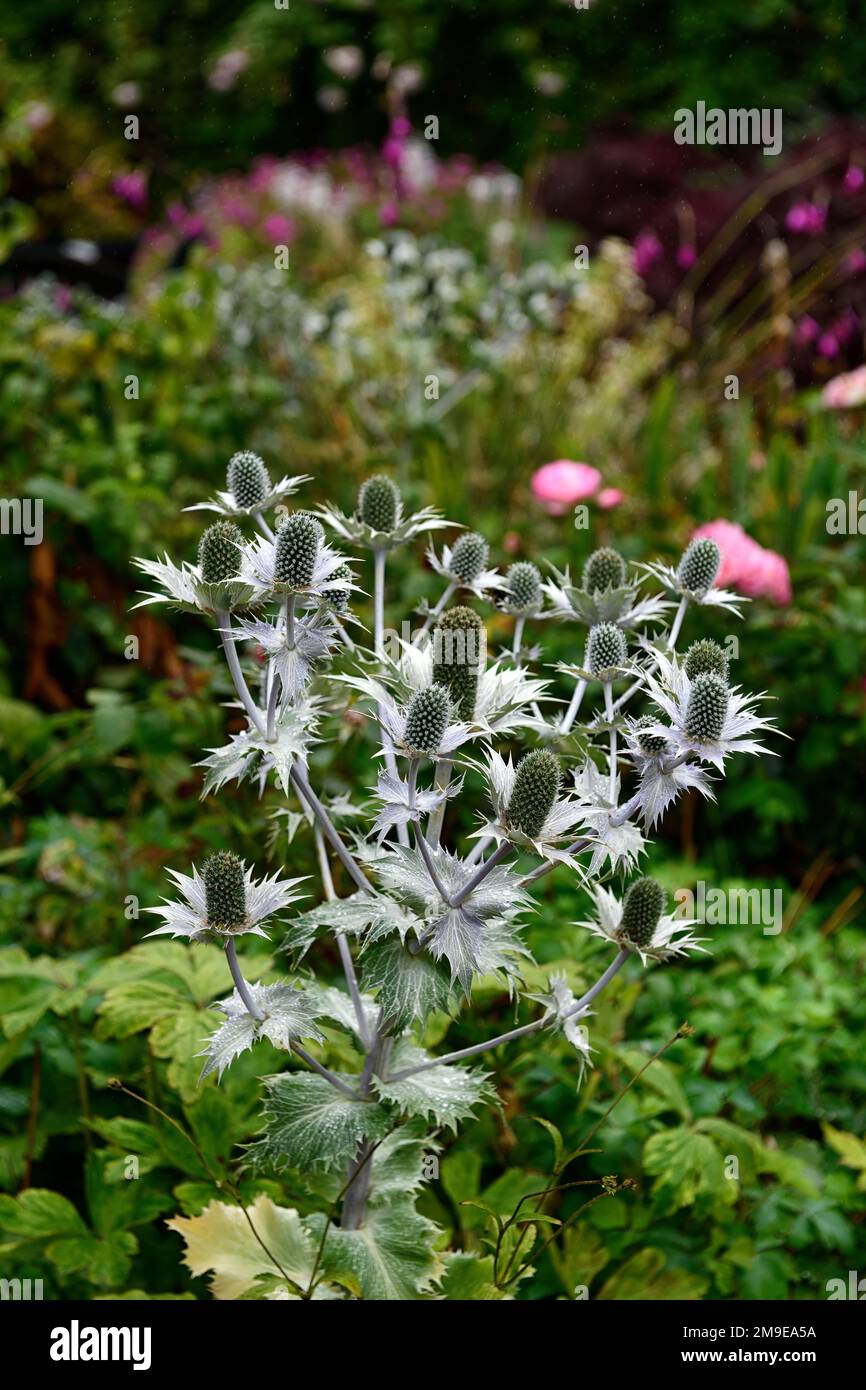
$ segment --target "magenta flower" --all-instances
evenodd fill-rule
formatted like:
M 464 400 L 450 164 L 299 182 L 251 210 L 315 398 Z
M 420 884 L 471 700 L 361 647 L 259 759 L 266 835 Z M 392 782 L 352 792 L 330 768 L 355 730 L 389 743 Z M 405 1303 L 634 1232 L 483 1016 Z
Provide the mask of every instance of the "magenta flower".
M 826 224 L 826 207 L 809 201 L 804 200 L 793 205 L 789 210 L 785 219 L 785 225 L 788 231 L 798 234 L 809 235 L 818 235 L 823 232 Z
M 295 237 L 295 224 L 290 218 L 278 213 L 272 213 L 265 218 L 262 227 L 264 235 L 276 245 L 289 245 Z
M 397 205 L 392 199 L 382 205 L 379 215 L 380 221 L 383 226 L 390 227 L 395 225 L 398 219 L 398 209 Z
M 861 191 L 866 181 L 866 175 L 860 166 L 852 164 L 847 169 L 842 181 L 842 185 L 845 192 L 851 196 Z
M 676 263 L 679 268 L 686 270 L 690 269 L 694 264 L 697 258 L 697 254 L 695 246 L 689 243 L 684 243 L 679 246 L 676 256 Z
M 820 326 L 813 316 L 806 314 L 799 319 L 794 330 L 794 341 L 799 346 L 805 346 L 815 341 L 820 332 Z
M 561 515 L 577 503 L 593 496 L 598 490 L 603 478 L 598 470 L 584 463 L 561 459 L 542 466 L 532 475 L 531 488 L 534 496 L 551 515 Z
M 839 342 L 834 332 L 828 330 L 821 335 L 817 345 L 819 354 L 827 359 L 831 359 L 839 354 Z
M 139 169 L 115 176 L 111 186 L 114 193 L 136 211 L 141 212 L 147 207 L 148 198 L 147 189 L 147 175 Z
M 850 274 L 855 275 L 861 274 L 866 268 L 866 252 L 858 248 L 854 248 L 849 254 L 846 260 L 846 267 Z
M 654 232 L 645 232 L 638 235 L 633 245 L 633 266 L 637 274 L 643 278 L 663 254 L 662 244 Z
M 732 587 L 740 593 L 750 598 L 765 597 L 780 605 L 787 605 L 793 600 L 789 568 L 783 556 L 762 546 L 746 533 L 740 525 L 721 518 L 699 527 L 694 533 L 695 537 L 708 537 L 716 541 L 721 553 L 721 564 L 714 583 L 719 587 Z

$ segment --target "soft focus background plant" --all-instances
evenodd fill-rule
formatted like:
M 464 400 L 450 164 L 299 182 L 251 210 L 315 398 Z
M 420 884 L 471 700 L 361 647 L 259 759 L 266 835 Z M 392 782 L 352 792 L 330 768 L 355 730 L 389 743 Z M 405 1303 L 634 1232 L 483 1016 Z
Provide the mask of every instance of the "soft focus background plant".
M 9 1273 L 44 1277 L 50 1297 L 124 1292 L 208 1296 L 165 1252 L 161 1214 L 201 1211 L 225 1176 L 245 1199 L 303 1202 L 303 1194 L 237 1175 L 237 1146 L 251 1137 L 259 1081 L 280 1059 L 241 1059 L 218 1092 L 188 1059 L 211 1024 L 202 1011 L 225 987 L 218 952 L 143 948 L 135 903 L 150 904 L 162 863 L 222 848 L 227 814 L 238 851 L 251 856 L 252 790 L 212 807 L 189 768 L 201 748 L 222 742 L 229 687 L 195 624 L 132 613 L 130 554 L 192 555 L 198 528 L 177 509 L 221 485 L 229 454 L 250 446 L 280 471 L 312 473 L 309 498 L 351 506 L 360 476 L 387 466 L 412 496 L 489 535 L 496 564 L 542 557 L 577 571 L 591 549 L 624 536 L 627 558 L 675 557 L 699 525 L 733 522 L 788 569 L 732 551 L 755 595 L 734 668 L 744 685 L 773 692 L 775 721 L 791 736 L 775 761 L 733 769 L 719 807 L 687 801 L 665 824 L 655 855 L 669 889 L 706 884 L 781 888 L 786 918 L 779 937 L 751 925 L 717 928 L 712 957 L 611 990 L 600 1005 L 598 1065 L 577 1099 L 564 1051 L 497 1055 L 496 1082 L 507 1103 L 447 1142 L 423 1206 L 468 1250 L 480 1249 L 484 1205 L 506 1216 L 553 1173 L 552 1123 L 573 1149 L 639 1069 L 688 1021 L 692 1027 L 628 1091 L 595 1136 L 586 1171 L 635 1179 L 638 1191 L 596 1203 L 517 1297 L 569 1297 L 578 1283 L 599 1297 L 815 1297 L 862 1252 L 865 1109 L 861 802 L 866 731 L 863 536 L 827 534 L 827 501 L 865 495 L 864 391 L 851 382 L 822 397 L 813 385 L 862 360 L 862 322 L 830 356 L 818 348 L 849 302 L 823 298 L 834 265 L 860 247 L 857 207 L 840 184 L 860 145 L 852 136 L 832 169 L 834 202 L 821 230 L 784 225 L 793 207 L 821 202 L 820 176 L 779 204 L 769 234 L 741 242 L 737 262 L 757 292 L 690 316 L 652 281 L 681 238 L 659 217 L 660 257 L 637 237 L 655 223 L 597 229 L 591 199 L 557 223 L 537 217 L 537 157 L 588 135 L 591 124 L 621 112 L 626 73 L 630 119 L 650 133 L 695 99 L 784 106 L 792 136 L 820 133 L 822 115 L 857 115 L 860 51 L 843 9 L 763 7 L 759 15 L 671 5 L 671 42 L 660 62 L 653 21 L 635 6 L 623 30 L 609 25 L 601 2 L 586 13 L 512 3 L 482 26 L 470 7 L 311 5 L 280 13 L 210 4 L 197 21 L 168 7 L 76 9 L 49 42 L 50 5 L 3 19 L 3 255 L 15 248 L 0 309 L 0 421 L 5 493 L 44 499 L 45 542 L 32 548 L 4 535 L 0 705 L 1 857 L 0 1221 Z M 538 889 L 556 903 L 527 932 L 536 959 L 580 979 L 579 895 L 551 878 Z M 84 263 L 57 251 L 63 238 L 92 238 L 100 257 L 122 242 L 122 268 L 103 299 Z M 491 986 L 455 1033 L 461 1047 L 508 1025 L 507 1001 Z M 552 461 L 587 465 L 577 492 L 537 497 L 532 475 Z M 335 793 L 359 776 L 350 712 L 343 746 L 316 773 Z M 313 873 L 312 847 L 274 822 L 273 863 Z M 551 660 L 575 660 L 568 629 L 550 628 Z M 408 608 L 431 587 L 395 563 Z M 764 251 L 781 233 L 808 277 Z M 723 1156 L 750 1152 L 737 1186 L 721 1176 Z M 426 111 L 441 113 L 439 144 L 421 140 Z M 142 114 L 141 142 L 123 141 L 125 112 Z M 725 369 L 743 373 L 740 399 L 724 399 Z M 144 1181 L 123 1182 L 125 1156 L 137 1156 Z M 591 241 L 588 269 L 575 265 L 575 246 Z M 574 528 L 573 506 L 588 506 L 589 529 Z M 124 659 L 128 634 L 138 637 L 140 661 Z M 288 270 L 274 269 L 275 246 L 288 247 Z M 731 24 L 754 40 L 730 45 Z M 825 270 L 810 289 L 810 257 Z

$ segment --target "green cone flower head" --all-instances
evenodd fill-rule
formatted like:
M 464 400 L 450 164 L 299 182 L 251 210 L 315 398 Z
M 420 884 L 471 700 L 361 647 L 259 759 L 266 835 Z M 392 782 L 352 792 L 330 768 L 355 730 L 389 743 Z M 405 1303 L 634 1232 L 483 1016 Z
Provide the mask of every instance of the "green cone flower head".
M 726 682 L 718 673 L 704 672 L 697 675 L 691 685 L 684 723 L 684 731 L 688 737 L 698 742 L 715 743 L 721 736 L 727 714 L 729 702 L 729 690 Z
M 537 838 L 555 802 L 560 782 L 560 769 L 557 757 L 547 749 L 538 749 L 530 752 L 518 763 L 511 797 L 507 809 L 507 817 L 510 824 L 531 839 Z
M 691 680 L 704 673 L 715 673 L 727 682 L 729 673 L 729 658 L 724 649 L 716 642 L 711 639 L 702 639 L 693 643 L 687 650 L 684 665 L 686 673 Z
M 648 733 L 643 731 L 651 728 L 659 722 L 647 714 L 634 722 L 634 732 L 641 750 L 648 755 L 654 755 L 663 751 L 669 745 L 666 736 L 656 733 Z
M 234 454 L 229 462 L 227 472 L 227 489 L 233 495 L 238 507 L 245 509 L 253 508 L 270 494 L 273 486 L 266 467 L 260 456 L 249 450 Z
M 348 610 L 350 594 L 348 590 L 332 589 L 324 591 L 324 600 L 327 605 L 338 614 L 343 614 Z M 353 581 L 353 572 L 347 564 L 341 564 L 330 576 L 331 580 Z
M 451 556 L 450 569 L 463 583 L 472 584 L 486 567 L 489 556 L 489 546 L 484 537 L 477 533 L 467 533 L 460 537 L 452 549 Z
M 638 948 L 648 948 L 666 904 L 666 893 L 658 882 L 647 877 L 634 880 L 625 894 L 619 931 L 620 935 Z
M 721 552 L 716 541 L 708 537 L 701 537 L 692 540 L 683 554 L 678 567 L 678 577 L 681 587 L 688 592 L 702 597 L 710 589 L 717 575 L 721 560 Z
M 442 613 L 433 630 L 433 682 L 446 688 L 450 695 L 457 718 L 470 721 L 474 716 L 484 640 L 484 628 L 480 616 L 473 610 L 464 606 L 456 606 Z
M 319 549 L 322 528 L 319 522 L 308 513 L 298 512 L 288 516 L 278 530 L 275 543 L 274 581 L 299 590 L 308 586 L 312 581 Z
M 198 561 L 202 578 L 206 583 L 219 584 L 238 576 L 240 564 L 240 548 L 243 543 L 243 536 L 238 526 L 228 521 L 221 521 L 213 524 L 204 531 L 200 539 L 198 555 Z
M 415 693 L 408 706 L 405 726 L 404 741 L 406 747 L 411 753 L 434 754 L 440 746 L 451 717 L 451 699 L 447 689 L 443 685 L 434 684 Z
M 596 676 L 601 676 L 615 668 L 623 668 L 627 659 L 627 645 L 625 635 L 621 629 L 614 624 L 605 622 L 593 625 L 590 629 L 586 648 L 585 667 Z
M 609 547 L 603 547 L 594 551 L 587 560 L 584 566 L 582 578 L 582 588 L 588 593 L 622 587 L 626 581 L 626 564 L 617 551 Z
M 400 493 L 395 483 L 385 475 L 375 475 L 363 482 L 358 493 L 357 506 L 358 515 L 363 522 L 374 530 L 384 532 L 391 532 L 396 525 L 400 500 Z
M 205 885 L 208 926 L 213 930 L 225 932 L 237 930 L 244 926 L 247 914 L 244 868 L 240 859 L 231 852 L 220 851 L 207 858 L 202 868 L 202 877 Z
M 541 576 L 537 567 L 531 562 L 521 561 L 509 566 L 506 577 L 511 604 L 515 609 L 530 609 L 541 603 Z

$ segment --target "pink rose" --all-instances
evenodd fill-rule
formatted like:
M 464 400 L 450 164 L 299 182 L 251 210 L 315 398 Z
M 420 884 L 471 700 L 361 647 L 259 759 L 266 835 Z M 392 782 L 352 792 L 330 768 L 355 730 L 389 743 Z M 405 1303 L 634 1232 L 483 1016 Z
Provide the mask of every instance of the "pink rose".
M 602 509 L 609 510 L 615 508 L 623 502 L 625 495 L 622 490 L 612 487 L 606 487 L 601 490 L 596 499 L 597 503 Z
M 822 391 L 822 402 L 827 408 L 836 409 L 862 405 L 866 400 L 866 364 L 849 372 L 837 375 L 827 382 Z
M 551 515 L 562 515 L 573 505 L 594 495 L 597 491 L 602 480 L 600 472 L 587 464 L 564 459 L 551 462 L 536 470 L 531 479 L 531 487 L 534 495 Z
M 715 582 L 720 588 L 729 586 L 748 597 L 766 597 L 779 604 L 786 605 L 792 601 L 792 591 L 788 564 L 781 555 L 763 547 L 745 532 L 739 524 L 720 519 L 697 528 L 694 535 L 713 538 L 717 543 L 721 553 L 721 563 Z

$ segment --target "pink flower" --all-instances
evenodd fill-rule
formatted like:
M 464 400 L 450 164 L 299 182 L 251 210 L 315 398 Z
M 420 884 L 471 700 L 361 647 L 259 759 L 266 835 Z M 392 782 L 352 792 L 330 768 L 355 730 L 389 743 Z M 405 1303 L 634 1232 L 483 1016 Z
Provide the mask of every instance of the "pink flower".
M 388 227 L 394 226 L 398 219 L 398 209 L 397 204 L 392 200 L 388 200 L 380 209 L 379 218 L 382 225 Z
M 534 495 L 551 515 L 562 515 L 573 505 L 594 495 L 597 491 L 602 480 L 600 471 L 584 463 L 561 459 L 551 462 L 536 470 L 531 479 L 531 487 Z
M 619 505 L 624 501 L 625 495 L 622 490 L 612 487 L 606 487 L 601 490 L 596 499 L 597 503 L 602 509 L 607 510 L 613 509 Z
M 112 191 L 136 211 L 142 211 L 146 208 L 148 200 L 147 189 L 147 175 L 138 169 L 130 172 L 116 176 L 112 182 Z
M 846 266 L 849 272 L 853 275 L 861 274 L 866 268 L 866 253 L 858 248 L 854 248 L 849 254 L 846 260 Z
M 817 235 L 824 231 L 826 220 L 826 207 L 807 201 L 801 201 L 790 208 L 785 219 L 785 226 L 790 232 L 807 235 Z
M 831 331 L 827 331 L 821 335 L 818 341 L 818 351 L 821 356 L 830 359 L 838 355 L 839 349 L 839 343 L 835 334 Z
M 863 187 L 866 180 L 866 175 L 861 167 L 853 164 L 848 167 L 842 181 L 844 191 L 848 194 L 852 195 L 858 193 Z
M 721 587 L 731 587 L 749 598 L 766 597 L 777 604 L 786 605 L 793 600 L 789 569 L 786 560 L 776 552 L 764 548 L 744 531 L 740 524 L 720 519 L 699 527 L 693 535 L 709 537 L 717 541 L 721 554 L 721 563 L 715 583 Z
M 697 258 L 697 253 L 694 245 L 688 243 L 684 243 L 677 249 L 676 259 L 676 263 L 679 268 L 686 270 L 690 269 L 694 264 Z
M 795 342 L 799 345 L 807 345 L 813 342 L 820 332 L 820 324 L 810 315 L 806 313 L 797 323 L 794 332 Z
M 262 229 L 266 237 L 276 245 L 289 245 L 294 238 L 295 232 L 295 224 L 290 218 L 278 213 L 272 213 L 263 220 Z
M 849 372 L 837 375 L 827 382 L 822 391 L 822 402 L 827 408 L 836 409 L 862 405 L 866 400 L 866 364 Z
M 635 272 L 643 278 L 663 253 L 663 248 L 657 236 L 652 232 L 646 232 L 638 235 L 633 245 L 633 265 Z

